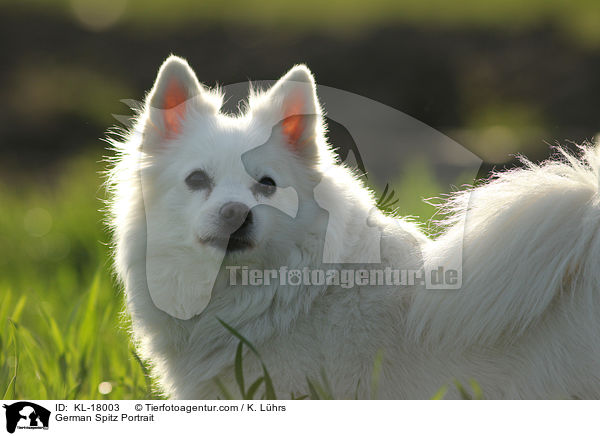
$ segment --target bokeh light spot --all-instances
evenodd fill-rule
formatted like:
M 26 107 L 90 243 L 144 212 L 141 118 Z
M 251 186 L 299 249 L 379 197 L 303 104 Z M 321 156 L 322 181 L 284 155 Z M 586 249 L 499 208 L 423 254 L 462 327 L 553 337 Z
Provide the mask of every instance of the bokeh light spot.
M 111 383 L 107 381 L 106 381 L 99 383 L 98 389 L 99 393 L 103 395 L 107 395 L 111 393 L 113 388 Z
M 33 208 L 28 211 L 25 215 L 24 220 L 24 227 L 27 232 L 31 235 L 37 237 L 41 237 L 45 235 L 49 232 L 52 227 L 52 217 L 48 211 L 42 208 Z
M 106 0 L 102 1 L 92 0 L 71 0 L 71 5 L 75 18 L 86 28 L 93 31 L 102 31 L 111 27 L 117 23 L 122 16 L 127 6 L 127 0 Z

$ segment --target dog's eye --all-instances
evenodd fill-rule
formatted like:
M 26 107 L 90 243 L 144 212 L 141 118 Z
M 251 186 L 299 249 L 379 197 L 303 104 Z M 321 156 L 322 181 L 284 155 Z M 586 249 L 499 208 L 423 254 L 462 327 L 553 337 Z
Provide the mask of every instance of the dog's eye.
M 275 192 L 276 188 L 276 184 L 274 180 L 271 178 L 266 176 L 262 178 L 261 178 L 257 186 L 258 191 L 263 195 L 267 196 L 271 195 Z
M 211 184 L 211 180 L 209 176 L 205 172 L 201 170 L 195 170 L 186 177 L 185 182 L 188 187 L 193 190 L 199 190 L 209 188 Z

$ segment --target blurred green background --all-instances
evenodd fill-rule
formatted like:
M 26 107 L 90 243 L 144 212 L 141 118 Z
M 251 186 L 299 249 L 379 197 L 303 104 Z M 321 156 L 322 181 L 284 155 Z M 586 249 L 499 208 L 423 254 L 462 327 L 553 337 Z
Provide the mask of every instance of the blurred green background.
M 127 0 L 1 0 L 0 5 L 0 37 L 3 55 L 0 83 L 0 397 L 9 398 L 130 398 L 155 397 L 144 369 L 129 345 L 126 317 L 120 315 L 123 300 L 110 272 L 107 235 L 100 210 L 104 193 L 100 185 L 105 131 L 116 122 L 111 114 L 129 114 L 121 99 L 140 99 L 151 86 L 159 64 L 171 52 L 187 58 L 202 82 L 209 85 L 277 78 L 293 64 L 305 61 L 314 72 L 319 83 L 371 98 L 410 115 L 453 138 L 485 161 L 480 177 L 492 168 L 514 165 L 513 153 L 523 153 L 538 161 L 549 154 L 548 143 L 591 140 L 597 132 L 600 105 L 600 2 L 547 0 L 431 1 L 385 0 L 305 1 Z M 409 167 L 394 184 L 403 211 L 426 220 L 434 210 L 419 200 L 451 189 L 436 179 L 425 161 Z

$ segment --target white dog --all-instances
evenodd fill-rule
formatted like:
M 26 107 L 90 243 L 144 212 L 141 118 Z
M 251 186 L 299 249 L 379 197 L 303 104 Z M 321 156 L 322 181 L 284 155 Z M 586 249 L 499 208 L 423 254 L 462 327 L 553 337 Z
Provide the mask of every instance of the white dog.
M 172 56 L 164 63 L 133 129 L 122 142 L 114 142 L 119 154 L 109 180 L 117 273 L 125 285 L 127 306 L 142 356 L 151 361 L 162 390 L 175 399 L 217 398 L 223 394 L 214 379 L 236 394 L 234 363 L 238 341 L 218 320 L 223 320 L 255 345 L 272 379 L 279 399 L 308 393 L 307 380 L 326 380 L 334 398 L 427 399 L 451 380 L 477 380 L 486 398 L 600 398 L 600 200 L 598 194 L 600 153 L 596 147 L 583 148 L 580 160 L 564 152 L 557 160 L 501 173 L 480 187 L 453 196 L 446 205 L 448 216 L 443 234 L 431 241 L 411 222 L 377 212 L 372 194 L 350 170 L 337 162 L 326 140 L 313 77 L 305 66 L 296 66 L 265 93 L 252 92 L 247 106 L 238 117 L 220 113 L 222 95 L 201 85 L 185 60 Z M 462 268 L 460 290 L 430 290 L 418 280 L 399 285 L 379 282 L 348 286 L 333 279 L 324 284 L 273 280 L 241 285 L 246 269 L 285 271 L 319 268 L 341 271 L 349 261 L 353 267 L 432 272 L 440 265 Z M 252 353 L 244 354 L 246 381 L 262 376 L 262 366 Z M 378 387 L 370 383 L 377 354 L 382 356 Z M 381 232 L 380 239 L 360 230 L 367 223 Z M 358 265 L 356 258 L 369 262 L 375 255 L 380 263 Z M 323 259 L 336 259 L 337 263 L 323 263 Z

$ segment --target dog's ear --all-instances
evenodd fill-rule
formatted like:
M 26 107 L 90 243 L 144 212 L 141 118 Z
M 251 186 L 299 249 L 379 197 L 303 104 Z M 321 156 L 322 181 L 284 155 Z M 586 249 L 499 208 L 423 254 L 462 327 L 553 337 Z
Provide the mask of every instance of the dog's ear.
M 318 138 L 322 132 L 322 121 L 321 108 L 317 98 L 315 81 L 309 69 L 304 65 L 296 65 L 286 74 L 265 94 L 261 97 L 259 102 L 253 110 L 254 116 L 261 117 L 266 117 L 273 126 L 273 133 L 281 136 L 285 145 L 292 151 L 300 155 L 314 157 L 318 156 Z
M 161 66 L 154 85 L 146 100 L 146 111 L 147 117 L 144 132 L 145 139 L 162 142 L 176 137 L 182 132 L 183 126 L 192 108 L 209 113 L 217 113 L 220 106 L 213 97 L 198 81 L 194 72 L 185 60 L 172 54 Z

